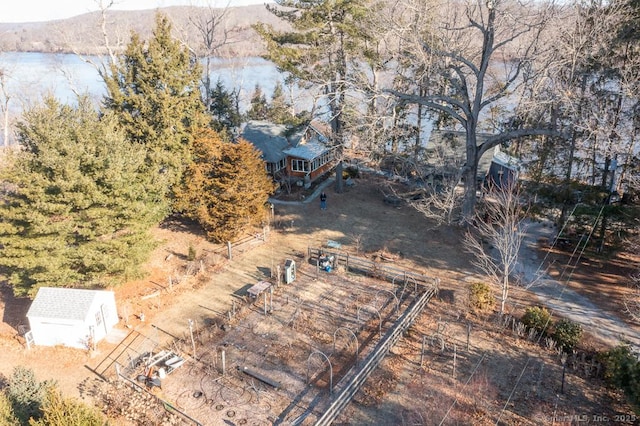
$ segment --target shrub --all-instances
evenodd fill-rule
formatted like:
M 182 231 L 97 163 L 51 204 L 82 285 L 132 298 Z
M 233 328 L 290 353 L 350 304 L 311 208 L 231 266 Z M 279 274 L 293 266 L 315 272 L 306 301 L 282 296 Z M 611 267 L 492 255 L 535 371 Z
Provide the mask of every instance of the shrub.
M 19 421 L 15 415 L 11 402 L 8 397 L 4 391 L 0 391 L 0 424 L 9 426 L 20 425 Z
M 470 289 L 469 298 L 470 306 L 475 310 L 483 311 L 491 309 L 495 303 L 490 286 L 487 283 L 478 282 L 471 284 Z
M 551 315 L 546 308 L 542 307 L 534 306 L 536 307 L 530 307 L 526 309 L 525 313 L 521 319 L 521 322 L 531 329 L 534 329 L 540 333 L 544 333 L 548 329 L 551 324 Z
M 30 418 L 39 419 L 42 414 L 42 405 L 46 396 L 46 389 L 53 384 L 47 381 L 42 382 L 38 382 L 35 377 L 33 371 L 22 366 L 14 367 L 12 375 L 9 380 L 9 385 L 7 391 L 7 396 L 13 408 L 14 414 L 19 420 L 21 424 L 27 424 Z
M 552 337 L 556 340 L 558 344 L 565 352 L 569 352 L 575 348 L 581 339 L 582 333 L 582 329 L 581 325 L 567 319 L 562 319 L 554 326 L 554 332 Z
M 612 385 L 623 391 L 629 402 L 635 406 L 636 410 L 640 409 L 640 362 L 634 355 L 628 345 L 620 345 L 602 354 L 600 358 L 604 365 L 604 375 L 606 380 Z
M 30 421 L 30 426 L 101 426 L 107 424 L 103 416 L 98 409 L 91 407 L 73 399 L 64 397 L 58 389 L 49 388 L 42 409 L 44 414 L 40 420 L 34 420 Z
M 343 169 L 343 179 L 354 178 L 358 178 L 359 176 L 359 170 L 357 167 L 353 166 L 347 166 L 347 167 Z
M 196 258 L 196 251 L 192 244 L 189 244 L 188 249 L 187 261 L 194 261 Z

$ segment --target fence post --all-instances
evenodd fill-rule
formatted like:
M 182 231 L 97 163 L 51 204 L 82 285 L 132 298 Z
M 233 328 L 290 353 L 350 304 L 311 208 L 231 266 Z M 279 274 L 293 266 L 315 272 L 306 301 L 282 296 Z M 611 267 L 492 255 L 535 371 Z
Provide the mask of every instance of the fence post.
M 453 361 L 452 376 L 455 380 L 456 373 L 456 369 L 457 353 L 457 346 L 458 345 L 454 344 L 454 352 Z
M 232 246 L 230 241 L 228 241 L 227 244 L 228 259 L 231 260 L 232 258 Z
M 267 293 L 265 292 L 263 293 L 264 305 L 264 314 L 266 317 L 267 313 Z

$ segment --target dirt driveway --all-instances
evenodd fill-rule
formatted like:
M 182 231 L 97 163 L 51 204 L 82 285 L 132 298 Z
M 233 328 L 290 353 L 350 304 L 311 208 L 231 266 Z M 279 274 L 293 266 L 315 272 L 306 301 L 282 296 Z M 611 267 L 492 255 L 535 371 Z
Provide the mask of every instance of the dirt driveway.
M 168 300 L 161 297 L 149 298 L 147 304 L 136 305 L 130 312 L 134 313 L 140 308 L 146 312 L 146 321 L 172 335 L 183 336 L 188 329 L 188 318 L 200 323 L 212 317 L 225 314 L 232 306 L 233 300 L 243 295 L 247 287 L 270 276 L 279 264 L 281 268 L 287 258 L 302 259 L 309 247 L 320 248 L 337 243 L 341 245 L 340 250 L 366 257 L 385 255 L 397 266 L 429 275 L 438 276 L 447 269 L 446 280 L 452 280 L 471 273 L 467 260 L 455 246 L 458 237 L 455 231 L 431 230 L 420 213 L 407 206 L 396 207 L 384 203 L 377 180 L 361 180 L 341 194 L 335 193 L 332 187 L 327 188 L 328 208 L 321 211 L 318 200 L 296 204 L 275 204 L 273 224 L 274 232 L 270 232 L 268 241 L 234 257 L 230 262 L 224 261 L 221 269 L 199 278 L 189 291 L 175 290 L 178 294 Z M 169 252 L 186 254 L 189 242 L 200 252 L 214 249 L 205 241 L 187 232 L 183 237 L 177 236 L 174 228 L 159 231 L 159 237 L 170 242 Z M 164 265 L 163 270 L 156 269 L 156 279 L 147 280 L 165 284 L 173 265 Z M 158 285 L 147 286 L 148 295 L 158 290 Z M 155 262 L 160 266 L 169 263 L 160 256 Z

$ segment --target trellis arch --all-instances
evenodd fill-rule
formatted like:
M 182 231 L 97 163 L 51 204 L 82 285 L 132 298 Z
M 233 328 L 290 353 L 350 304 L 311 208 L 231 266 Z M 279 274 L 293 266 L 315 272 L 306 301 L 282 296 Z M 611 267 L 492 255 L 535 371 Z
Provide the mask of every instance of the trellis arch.
M 357 320 L 359 323 L 360 319 L 360 311 L 364 308 L 370 308 L 377 314 L 379 321 L 379 334 L 381 337 L 382 320 L 381 315 L 379 311 L 375 306 L 368 304 L 367 305 L 363 305 L 358 307 L 357 312 Z
M 333 350 L 335 353 L 336 347 L 336 337 L 337 333 L 341 330 L 345 330 L 353 336 L 353 340 L 355 340 L 356 346 L 356 353 L 355 351 L 356 359 L 356 365 L 358 364 L 359 352 L 359 343 L 356 334 L 350 329 L 346 327 L 342 326 L 337 328 L 334 332 L 333 337 Z
M 325 358 L 325 359 L 329 365 L 330 375 L 330 387 L 329 389 L 331 394 L 333 391 L 333 376 L 332 365 L 327 355 L 322 352 L 323 351 L 318 350 L 314 350 L 309 356 L 307 360 L 307 382 L 309 385 L 310 376 L 309 378 L 310 362 L 312 357 L 317 354 L 320 355 Z
M 403 285 L 401 293 L 399 298 L 398 299 L 402 300 L 402 296 L 403 297 L 410 279 L 412 282 L 413 280 L 414 288 L 414 293 L 417 293 L 417 286 L 418 286 L 417 282 L 413 277 L 409 276 L 405 273 L 406 274 L 399 274 L 394 277 L 392 281 L 392 282 L 395 286 L 396 279 L 400 277 L 404 278 L 403 279 Z
M 395 293 L 389 290 L 385 289 L 381 289 L 376 292 L 375 302 L 376 301 L 377 302 L 379 294 L 383 292 L 390 294 L 393 299 L 394 299 L 395 303 L 395 310 L 396 314 L 398 313 L 399 309 L 399 300 Z

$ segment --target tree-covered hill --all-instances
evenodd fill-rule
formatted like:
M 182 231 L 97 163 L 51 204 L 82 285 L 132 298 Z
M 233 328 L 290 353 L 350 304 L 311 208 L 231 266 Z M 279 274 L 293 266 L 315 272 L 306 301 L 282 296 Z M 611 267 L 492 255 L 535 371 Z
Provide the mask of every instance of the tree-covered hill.
M 74 52 L 86 54 L 106 54 L 101 25 L 101 13 L 97 11 L 62 20 L 30 23 L 0 23 L 0 52 L 40 52 L 47 53 Z M 224 16 L 224 26 L 228 33 L 228 44 L 219 52 L 223 56 L 255 56 L 263 53 L 263 45 L 259 37 L 252 28 L 253 23 L 263 22 L 281 27 L 283 23 L 266 10 L 264 4 L 241 7 L 229 7 Z M 121 51 L 128 41 L 132 30 L 145 38 L 149 37 L 154 23 L 154 16 L 158 9 L 151 9 L 142 11 L 122 11 L 108 10 L 106 14 L 107 20 L 106 29 L 108 38 L 115 48 Z M 201 7 L 176 6 L 159 9 L 172 20 L 176 37 L 193 45 L 198 35 L 196 28 L 189 22 L 200 15 L 208 12 L 207 8 Z M 215 14 L 221 14 L 224 9 L 215 9 Z

